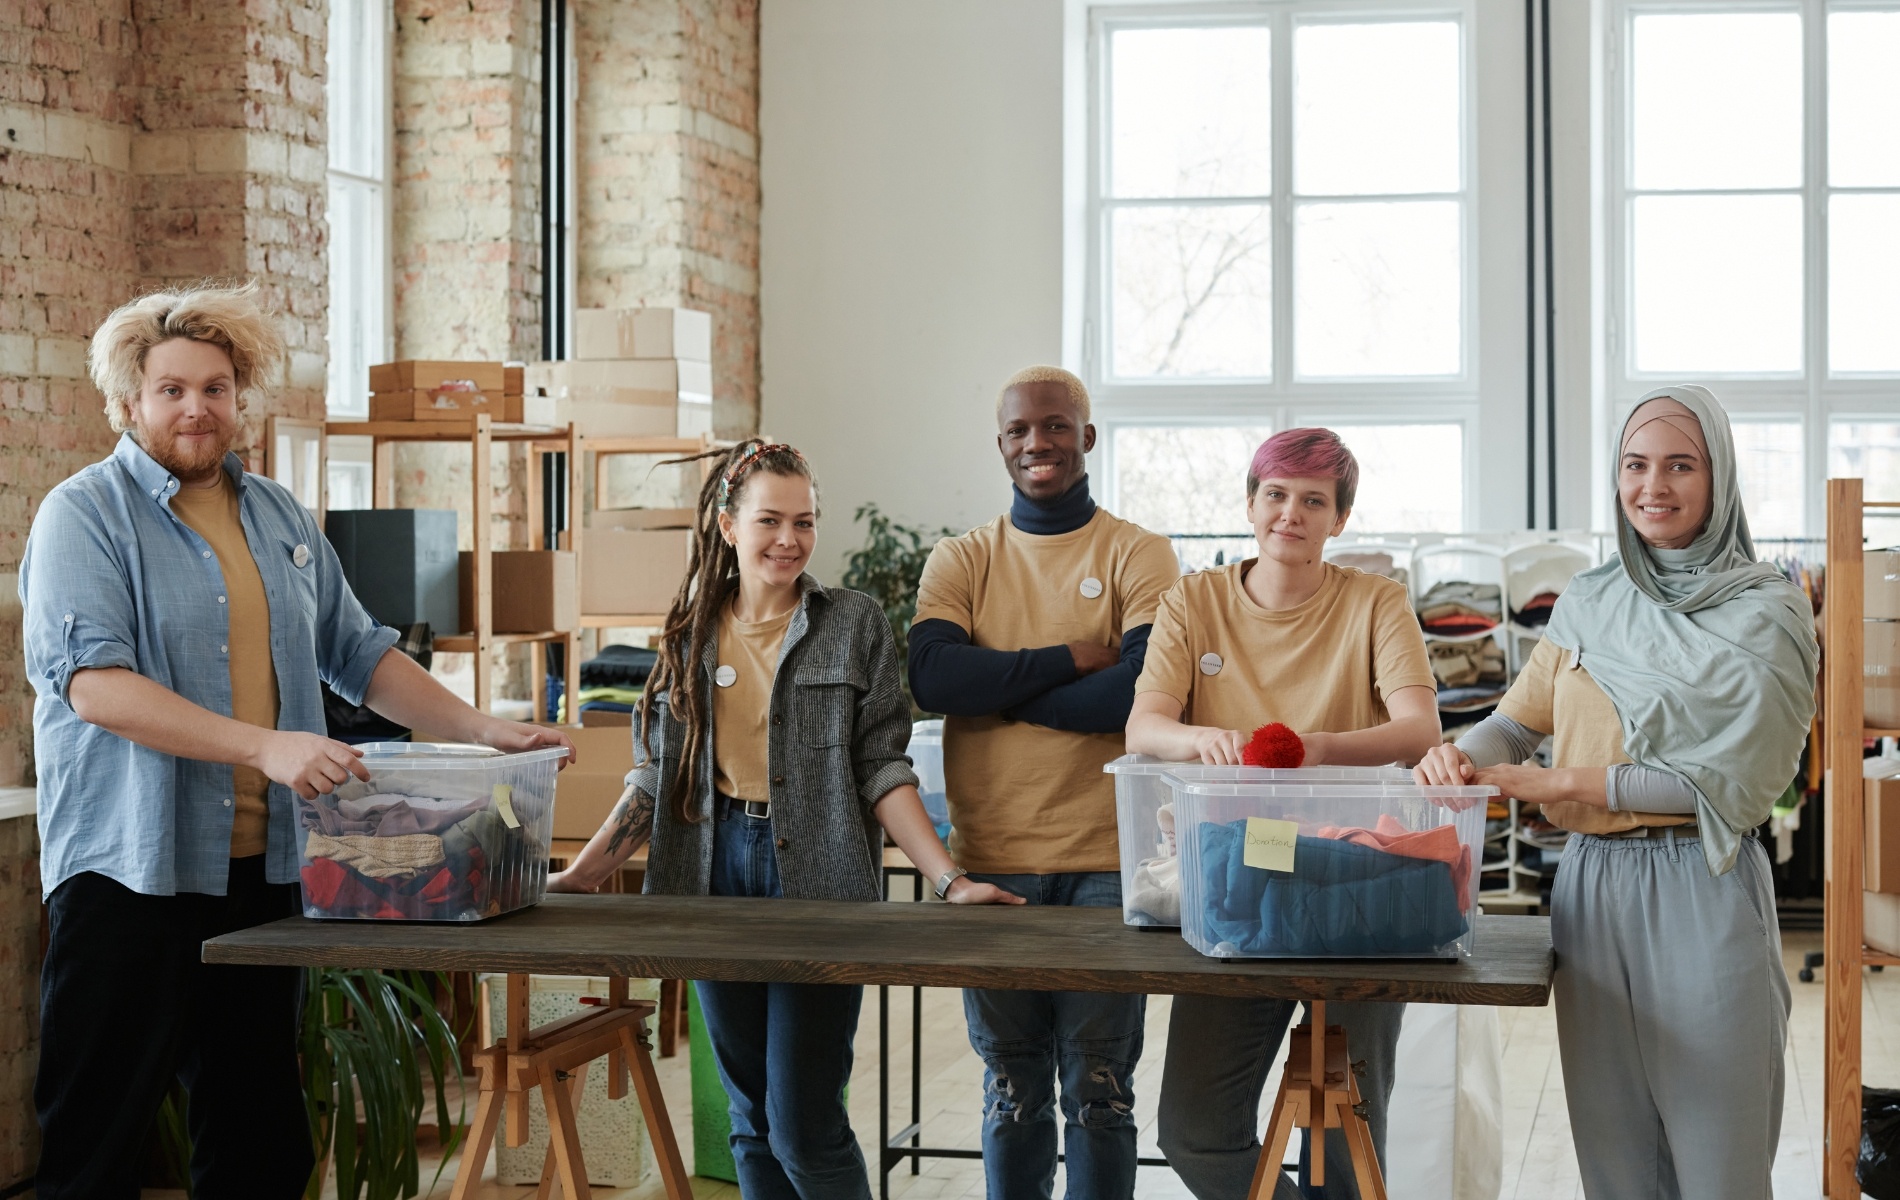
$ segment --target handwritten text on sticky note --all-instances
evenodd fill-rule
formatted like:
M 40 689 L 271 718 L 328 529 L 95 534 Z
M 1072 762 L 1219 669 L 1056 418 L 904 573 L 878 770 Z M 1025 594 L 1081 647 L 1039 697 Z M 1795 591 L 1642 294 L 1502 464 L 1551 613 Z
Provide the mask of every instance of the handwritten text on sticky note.
M 1243 860 L 1246 866 L 1274 871 L 1293 872 L 1298 828 L 1297 822 L 1265 818 L 1247 818 Z

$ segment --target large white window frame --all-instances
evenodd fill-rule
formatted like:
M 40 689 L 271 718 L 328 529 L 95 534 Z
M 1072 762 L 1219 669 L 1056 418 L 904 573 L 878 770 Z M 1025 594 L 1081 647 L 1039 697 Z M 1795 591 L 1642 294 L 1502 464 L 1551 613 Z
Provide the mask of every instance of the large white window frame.
M 391 262 L 391 217 L 393 168 L 392 47 L 394 23 L 392 0 L 330 0 L 327 93 L 329 139 L 327 185 L 329 223 L 329 281 L 327 414 L 333 419 L 367 419 L 367 367 L 393 358 L 393 272 Z
M 1114 428 L 1121 426 L 1243 426 L 1456 424 L 1463 435 L 1464 524 L 1472 528 L 1480 478 L 1478 358 L 1479 207 L 1476 182 L 1478 126 L 1473 94 L 1475 16 L 1472 4 L 1434 0 L 1257 0 L 1232 4 L 1100 3 L 1089 7 L 1086 234 L 1083 288 L 1082 372 L 1094 399 L 1100 463 L 1111 507 L 1115 504 Z M 1301 377 L 1294 353 L 1295 213 L 1306 204 L 1452 198 L 1460 204 L 1460 368 L 1454 376 Z M 1337 197 L 1299 194 L 1293 188 L 1293 32 L 1299 24 L 1456 21 L 1460 36 L 1460 155 L 1458 192 L 1417 196 L 1378 195 Z M 1250 201 L 1272 205 L 1272 376 L 1257 378 L 1116 379 L 1109 371 L 1110 231 L 1115 208 L 1144 204 L 1246 203 Z M 1123 201 L 1109 196 L 1111 64 L 1108 41 L 1118 29 L 1264 25 L 1271 30 L 1272 192 L 1267 196 Z
M 1784 420 L 1800 424 L 1803 438 L 1803 526 L 1808 537 L 1821 535 L 1825 519 L 1823 498 L 1831 425 L 1848 421 L 1900 421 L 1900 372 L 1831 374 L 1829 363 L 1828 205 L 1836 194 L 1895 194 L 1900 187 L 1832 187 L 1828 180 L 1828 14 L 1836 12 L 1900 12 L 1900 0 L 1611 0 L 1605 34 L 1604 212 L 1606 317 L 1604 347 L 1611 430 L 1618 429 L 1640 395 L 1671 382 L 1707 382 L 1738 420 Z M 1802 178 L 1799 188 L 1703 189 L 1689 194 L 1799 194 L 1803 213 L 1803 362 L 1799 372 L 1757 373 L 1698 372 L 1690 379 L 1679 373 L 1637 371 L 1635 361 L 1631 208 L 1642 192 L 1632 186 L 1634 97 L 1633 36 L 1636 17 L 1653 14 L 1697 15 L 1728 13 L 1795 13 L 1802 18 Z M 1606 487 L 1596 491 L 1596 522 L 1608 529 L 1612 500 Z M 1593 457 L 1596 478 L 1609 478 L 1607 441 Z

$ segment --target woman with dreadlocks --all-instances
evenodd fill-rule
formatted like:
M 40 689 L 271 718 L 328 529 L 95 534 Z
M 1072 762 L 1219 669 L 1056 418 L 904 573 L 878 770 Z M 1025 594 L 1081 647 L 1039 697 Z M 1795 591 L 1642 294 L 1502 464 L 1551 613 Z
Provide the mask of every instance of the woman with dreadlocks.
M 880 606 L 862 593 L 822 586 L 804 571 L 813 551 L 819 512 L 816 480 L 801 453 L 754 439 L 722 452 L 720 469 L 702 488 L 688 573 L 668 612 L 659 659 L 639 704 L 635 769 L 627 792 L 571 867 L 550 879 L 550 891 L 594 891 L 644 842 L 652 842 L 644 890 L 656 894 L 875 901 L 881 899 L 882 844 L 886 832 L 950 903 L 1022 903 L 1019 897 L 960 875 L 924 811 L 907 756 L 910 712 L 900 686 L 894 637 Z M 695 985 L 729 1101 L 732 1153 L 747 1200 L 869 1200 L 868 1176 L 844 1103 L 862 994 L 858 986 L 700 981 Z

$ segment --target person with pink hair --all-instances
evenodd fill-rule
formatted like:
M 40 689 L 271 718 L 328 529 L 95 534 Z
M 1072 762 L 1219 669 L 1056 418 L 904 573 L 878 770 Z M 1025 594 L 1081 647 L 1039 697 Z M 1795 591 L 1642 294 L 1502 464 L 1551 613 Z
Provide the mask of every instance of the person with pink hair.
M 1251 730 L 1275 721 L 1297 732 L 1306 765 L 1414 764 L 1440 742 L 1435 686 L 1423 635 L 1401 583 L 1325 562 L 1325 541 L 1342 533 L 1358 486 L 1358 462 L 1336 433 L 1322 428 L 1285 430 L 1260 445 L 1246 475 L 1246 514 L 1259 546 L 1258 556 L 1182 578 L 1161 598 L 1126 732 L 1127 749 L 1169 760 L 1239 766 Z M 1255 1118 L 1268 1072 L 1294 1013 L 1295 1001 L 1182 995 L 1173 1004 L 1159 1110 L 1159 1141 L 1171 1166 L 1200 1200 L 1237 1198 L 1247 1195 L 1260 1151 Z M 1335 1003 L 1328 1015 L 1347 1029 L 1351 1058 L 1366 1065 L 1361 1082 L 1376 1151 L 1383 1161 L 1386 1119 L 1403 1004 Z M 1325 1196 L 1357 1197 L 1345 1138 L 1328 1139 Z M 1274 1194 L 1282 1200 L 1297 1200 L 1301 1192 L 1282 1174 Z

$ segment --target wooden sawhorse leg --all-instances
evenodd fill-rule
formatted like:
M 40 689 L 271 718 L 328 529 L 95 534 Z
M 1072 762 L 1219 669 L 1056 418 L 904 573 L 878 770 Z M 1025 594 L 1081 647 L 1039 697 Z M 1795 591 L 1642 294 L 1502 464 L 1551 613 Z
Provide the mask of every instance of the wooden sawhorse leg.
M 604 1056 L 608 1059 L 610 1098 L 625 1096 L 629 1066 L 668 1200 L 692 1200 L 692 1192 L 653 1065 L 645 1019 L 656 1011 L 654 1002 L 628 1000 L 625 979 L 611 980 L 608 1001 L 536 1029 L 526 1029 L 528 976 L 508 976 L 508 1034 L 478 1054 L 479 1092 L 476 1110 L 450 1200 L 471 1200 L 506 1111 L 506 1145 L 519 1145 L 527 1140 L 528 1097 L 539 1086 L 548 1118 L 550 1142 L 538 1196 L 542 1200 L 564 1193 L 568 1200 L 591 1200 L 575 1116 L 589 1062 Z
M 1249 1200 L 1270 1200 L 1294 1128 L 1309 1129 L 1309 1180 L 1317 1187 L 1325 1184 L 1325 1138 L 1327 1129 L 1337 1129 L 1347 1139 L 1360 1200 L 1388 1200 L 1383 1178 L 1363 1112 L 1356 1071 L 1349 1062 L 1345 1028 L 1325 1025 L 1324 1002 L 1308 1001 L 1308 1023 L 1292 1030 L 1288 1059 L 1250 1191 Z

